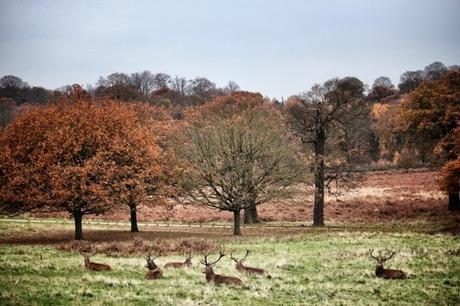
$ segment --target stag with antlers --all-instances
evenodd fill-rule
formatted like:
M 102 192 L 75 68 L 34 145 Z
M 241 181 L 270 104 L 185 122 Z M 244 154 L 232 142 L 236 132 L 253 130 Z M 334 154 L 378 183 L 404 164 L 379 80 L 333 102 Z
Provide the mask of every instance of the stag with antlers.
M 160 251 L 157 256 L 156 256 L 152 258 L 151 252 L 150 251 L 147 257 L 145 257 L 147 263 L 145 267 L 149 270 L 146 275 L 145 278 L 149 280 L 155 279 L 159 279 L 163 277 L 163 274 L 160 268 L 155 264 L 154 260 L 160 256 L 161 255 L 161 251 Z
M 378 256 L 374 256 L 373 253 L 373 249 L 369 249 L 369 254 L 372 258 L 376 260 L 377 262 L 375 273 L 376 276 L 379 277 L 387 279 L 404 279 L 406 278 L 406 274 L 401 270 L 389 269 L 384 269 L 383 264 L 394 256 L 395 252 L 393 251 L 387 252 L 387 254 L 383 256 L 381 251 Z
M 94 271 L 112 271 L 112 267 L 106 264 L 91 262 L 90 260 L 90 256 L 94 256 L 98 251 L 97 249 L 92 253 L 90 254 L 82 252 L 83 251 L 79 250 L 80 256 L 81 254 L 84 258 L 84 264 L 86 269 Z
M 205 255 L 204 256 L 204 260 L 200 260 L 201 264 L 205 265 L 205 270 L 201 271 L 206 275 L 206 281 L 209 283 L 213 283 L 218 285 L 220 284 L 224 284 L 242 286 L 243 284 L 241 280 L 239 278 L 235 277 L 226 276 L 215 274 L 212 267 L 213 266 L 223 257 L 226 255 L 222 252 L 220 252 L 220 255 L 218 259 L 212 263 L 208 262 L 208 258 L 209 254 Z
M 265 270 L 260 268 L 256 268 L 252 267 L 244 266 L 243 263 L 246 259 L 249 253 L 249 250 L 246 250 L 246 255 L 241 259 L 234 258 L 231 252 L 231 259 L 236 263 L 235 267 L 239 272 L 250 275 L 263 275 L 265 274 Z
M 192 266 L 192 262 L 191 261 L 192 257 L 191 254 L 188 254 L 185 260 L 185 262 L 169 262 L 164 265 L 164 268 L 179 268 L 190 267 Z

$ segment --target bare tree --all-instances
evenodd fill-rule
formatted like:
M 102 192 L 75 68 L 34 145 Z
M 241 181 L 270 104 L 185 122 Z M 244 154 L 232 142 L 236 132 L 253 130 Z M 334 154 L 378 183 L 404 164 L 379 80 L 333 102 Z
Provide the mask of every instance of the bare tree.
M 154 83 L 155 89 L 159 90 L 160 89 L 165 89 L 169 88 L 169 85 L 171 81 L 171 76 L 167 74 L 163 73 L 156 73 L 154 77 Z
M 224 89 L 224 90 L 227 94 L 231 94 L 235 92 L 240 90 L 240 89 L 239 85 L 235 82 L 233 81 L 229 81 L 227 85 Z
M 175 91 L 181 95 L 181 96 L 185 96 L 186 95 L 187 85 L 187 81 L 185 78 L 176 76 L 171 80 L 171 89 Z
M 340 156 L 340 152 L 352 152 L 351 147 L 354 143 L 351 131 L 351 126 L 357 119 L 366 114 L 367 107 L 363 97 L 364 86 L 362 82 L 355 78 L 345 78 L 326 81 L 323 85 L 316 85 L 308 92 L 294 99 L 290 99 L 287 105 L 293 127 L 304 144 L 307 150 L 312 151 L 314 158 L 314 176 L 315 194 L 313 216 L 313 226 L 324 226 L 324 193 L 325 187 L 332 193 L 332 186 L 340 188 L 343 181 L 347 181 L 348 172 L 345 167 L 351 158 Z
M 391 79 L 385 76 L 381 76 L 377 78 L 376 78 L 373 83 L 372 88 L 379 87 L 384 87 L 389 89 L 393 89 L 394 87 L 393 82 L 392 84 Z
M 186 198 L 217 209 L 234 212 L 234 235 L 240 235 L 240 211 L 292 193 L 291 185 L 303 177 L 301 164 L 295 149 L 292 135 L 279 111 L 270 104 L 265 103 L 261 95 L 239 93 L 229 96 L 216 97 L 213 102 L 197 108 L 187 119 L 187 123 L 182 130 L 177 152 L 184 170 L 181 183 L 182 189 Z
M 418 71 L 407 71 L 402 74 L 400 78 L 400 82 L 398 85 L 399 90 L 403 93 L 408 93 L 416 89 L 421 83 L 424 79 L 424 72 L 420 70 L 416 70 Z
M 196 77 L 196 78 L 190 81 L 189 85 L 191 94 L 196 96 L 197 97 L 202 101 L 199 102 L 203 103 L 206 100 L 211 98 L 213 92 L 216 88 L 216 84 L 203 77 Z
M 148 72 L 147 70 L 140 73 L 139 72 L 131 74 L 130 79 L 130 83 L 134 88 L 140 92 L 145 96 L 147 96 L 152 92 L 155 87 L 155 78 L 153 74 L 149 71 Z
M 424 78 L 427 80 L 435 81 L 441 79 L 442 76 L 448 72 L 448 68 L 442 63 L 438 61 L 437 61 L 427 65 L 424 69 Z

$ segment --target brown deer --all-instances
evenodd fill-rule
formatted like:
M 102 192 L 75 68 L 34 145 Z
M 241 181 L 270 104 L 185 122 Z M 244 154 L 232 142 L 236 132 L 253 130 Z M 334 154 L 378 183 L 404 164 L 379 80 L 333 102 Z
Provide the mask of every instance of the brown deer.
M 375 275 L 382 278 L 387 279 L 406 279 L 406 275 L 402 270 L 388 269 L 384 269 L 383 264 L 387 261 L 392 258 L 395 253 L 393 250 L 393 252 L 389 252 L 386 256 L 384 256 L 380 253 L 376 258 L 373 254 L 373 249 L 369 249 L 369 255 L 374 259 L 377 261 L 377 267 L 376 265 Z
M 147 257 L 145 257 L 147 263 L 145 267 L 149 269 L 149 270 L 146 275 L 145 278 L 149 280 L 155 279 L 159 279 L 163 277 L 163 274 L 161 270 L 153 261 L 161 255 L 161 250 L 157 256 L 152 258 L 150 251 Z
M 214 273 L 212 266 L 214 266 L 221 258 L 225 256 L 224 252 L 220 252 L 220 254 L 219 258 L 215 261 L 211 263 L 208 262 L 207 259 L 209 255 L 204 255 L 204 260 L 200 260 L 201 264 L 205 265 L 205 270 L 202 271 L 202 273 L 206 274 L 206 281 L 209 283 L 213 283 L 217 285 L 224 284 L 234 285 L 241 286 L 243 285 L 242 281 L 238 278 L 234 277 L 219 275 Z
M 164 265 L 164 268 L 177 268 L 190 267 L 192 266 L 192 262 L 191 261 L 192 257 L 190 253 L 186 258 L 185 261 L 186 262 L 169 262 Z
M 264 269 L 245 266 L 244 267 L 243 263 L 246 259 L 249 253 L 249 250 L 246 250 L 246 254 L 243 258 L 239 260 L 231 255 L 231 259 L 236 263 L 235 267 L 239 272 L 250 275 L 263 275 L 266 273 Z
M 94 271 L 112 271 L 112 267 L 106 264 L 91 262 L 90 260 L 90 256 L 94 256 L 98 251 L 97 249 L 92 253 L 90 254 L 84 253 L 80 250 L 79 249 L 80 256 L 81 254 L 84 258 L 84 264 L 86 269 Z

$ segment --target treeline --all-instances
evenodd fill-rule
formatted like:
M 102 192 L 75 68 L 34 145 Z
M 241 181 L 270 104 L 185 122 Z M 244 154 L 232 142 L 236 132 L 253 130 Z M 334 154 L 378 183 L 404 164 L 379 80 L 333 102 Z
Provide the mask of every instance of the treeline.
M 166 107 L 175 118 L 182 118 L 184 107 L 203 104 L 209 101 L 214 97 L 227 94 L 240 90 L 239 85 L 232 81 L 222 88 L 217 87 L 215 83 L 203 77 L 197 77 L 189 80 L 178 76 L 173 77 L 164 73 L 151 73 L 149 70 L 130 74 L 122 73 L 113 73 L 105 77 L 100 77 L 95 86 L 90 85 L 85 89 L 88 93 L 97 98 L 105 98 L 128 102 L 132 101 L 143 102 L 158 106 Z M 71 85 L 63 86 L 55 90 L 51 90 L 30 85 L 17 76 L 8 75 L 0 78 L 0 127 L 4 126 L 15 117 L 18 112 L 30 105 L 42 105 L 57 100 L 64 94 L 71 90 Z
M 397 89 L 386 76 L 377 78 L 370 89 L 355 77 L 336 78 L 314 86 L 305 93 L 290 97 L 285 103 L 271 101 L 259 94 L 240 91 L 234 82 L 221 90 L 203 77 L 181 83 L 164 74 L 138 73 L 129 75 L 117 73 L 100 79 L 96 88 L 83 89 L 77 85 L 49 93 L 46 104 L 17 102 L 12 96 L 2 98 L 2 105 L 11 105 L 19 115 L 0 132 L 0 211 L 11 214 L 37 210 L 66 211 L 75 218 L 76 239 L 82 239 L 82 217 L 87 214 L 100 214 L 125 207 L 130 210 L 132 231 L 137 231 L 137 205 L 158 205 L 172 201 L 204 205 L 234 213 L 234 234 L 240 234 L 240 213 L 244 211 L 244 223 L 258 222 L 257 205 L 294 195 L 297 183 L 315 185 L 313 216 L 313 225 L 324 226 L 324 192 L 336 194 L 345 186 L 356 180 L 356 169 L 393 166 L 442 166 L 441 188 L 449 194 L 449 210 L 460 210 L 459 189 L 460 167 L 460 72 L 457 67 L 448 68 L 436 61 L 421 72 L 405 72 Z M 18 78 L 9 76 L 2 78 L 1 88 L 7 92 L 27 92 L 28 86 Z M 18 112 L 18 106 L 28 111 Z

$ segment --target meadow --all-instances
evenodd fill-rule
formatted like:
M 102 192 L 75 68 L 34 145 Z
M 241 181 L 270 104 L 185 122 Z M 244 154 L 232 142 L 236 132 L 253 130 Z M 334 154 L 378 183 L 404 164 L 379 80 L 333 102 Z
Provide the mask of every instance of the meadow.
M 61 215 L 25 215 L 23 220 L 0 219 L 0 305 L 460 305 L 460 259 L 459 216 L 446 210 L 446 196 L 437 190 L 436 173 L 428 170 L 416 171 L 397 171 L 368 173 L 353 189 L 347 191 L 339 198 L 328 198 L 326 207 L 327 227 L 311 228 L 311 200 L 293 199 L 284 203 L 272 203 L 262 206 L 259 213 L 264 223 L 242 227 L 243 236 L 233 237 L 229 215 L 194 206 L 166 209 L 161 207 L 140 211 L 140 233 L 130 233 L 126 215 L 107 215 L 97 225 L 95 220 L 85 219 L 83 242 L 73 241 L 73 221 Z M 214 268 L 216 273 L 239 277 L 244 283 L 243 287 L 207 285 L 199 260 L 208 252 L 211 260 L 216 259 L 220 250 L 227 254 Z M 161 250 L 163 255 L 154 261 L 161 267 L 169 261 L 183 261 L 187 252 L 192 254 L 193 267 L 186 269 L 163 269 L 164 279 L 146 280 L 145 257 L 150 249 L 155 255 Z M 385 268 L 402 269 L 409 277 L 404 280 L 386 280 L 375 277 L 375 261 L 367 254 L 371 248 L 377 251 L 385 249 L 395 250 L 396 255 L 385 264 Z M 236 271 L 234 262 L 230 258 L 230 253 L 242 258 L 246 250 L 251 250 L 246 265 L 262 268 L 268 272 L 267 276 L 246 276 Z M 112 265 L 112 272 L 93 272 L 85 269 L 83 259 L 78 250 L 98 247 L 99 251 L 91 260 Z
M 318 229 L 294 226 L 283 230 L 248 229 L 245 236 L 236 239 L 227 234 L 227 229 L 190 229 L 187 233 L 183 229 L 171 227 L 167 230 L 147 229 L 134 237 L 118 226 L 98 225 L 87 226 L 89 241 L 103 233 L 103 238 L 80 245 L 64 240 L 45 240 L 51 232 L 48 224 L 0 222 L 0 305 L 255 305 L 458 305 L 460 301 L 460 239 L 451 233 L 439 232 L 439 227 L 434 224 L 385 224 L 362 227 L 339 225 Z M 188 269 L 163 269 L 164 279 L 145 281 L 145 250 L 150 249 L 165 249 L 165 254 L 155 261 L 160 266 L 169 261 L 182 261 L 184 252 L 192 252 L 193 267 Z M 240 277 L 245 287 L 208 285 L 202 272 L 203 267 L 199 262 L 205 252 L 210 252 L 210 260 L 216 259 L 220 249 L 228 254 L 214 268 L 216 273 Z M 395 257 L 386 263 L 386 267 L 404 270 L 409 277 L 405 280 L 386 280 L 374 277 L 375 261 L 367 254 L 370 248 L 378 250 L 386 248 L 396 251 Z M 76 250 L 83 245 L 98 245 L 101 251 L 91 260 L 111 264 L 113 272 L 93 272 L 84 269 L 82 256 Z M 245 264 L 266 269 L 269 276 L 245 276 L 236 271 L 229 252 L 242 257 L 247 249 L 252 250 Z M 71 235 L 72 225 L 53 225 L 53 231 Z M 21 242 L 19 237 L 36 237 Z

